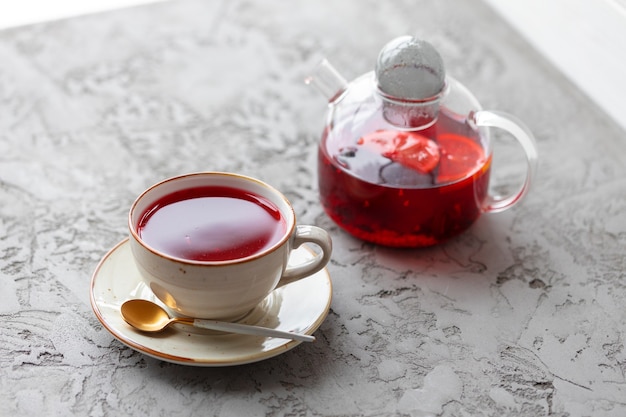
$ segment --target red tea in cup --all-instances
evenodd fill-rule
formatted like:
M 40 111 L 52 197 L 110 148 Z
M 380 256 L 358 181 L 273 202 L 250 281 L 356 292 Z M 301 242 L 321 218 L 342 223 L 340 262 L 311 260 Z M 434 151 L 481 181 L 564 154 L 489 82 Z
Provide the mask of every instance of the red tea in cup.
M 245 190 L 222 186 L 203 186 L 175 191 L 162 197 L 144 211 L 140 219 L 137 229 L 139 235 L 144 242 L 154 249 L 174 257 L 196 261 L 224 261 L 249 257 L 265 250 L 279 242 L 286 232 L 286 224 L 277 206 L 264 197 Z
M 316 226 L 296 224 L 296 217 L 292 205 L 284 195 L 271 186 L 256 179 L 233 173 L 217 172 L 202 172 L 182 175 L 164 180 L 151 186 L 138 196 L 131 206 L 128 217 L 129 240 L 134 262 L 145 284 L 160 301 L 179 314 L 191 317 L 225 320 L 236 320 L 249 312 L 279 286 L 288 285 L 318 272 L 328 263 L 332 250 L 332 242 L 328 233 Z M 309 251 L 310 257 L 292 261 L 292 252 L 304 244 L 316 245 L 319 251 Z

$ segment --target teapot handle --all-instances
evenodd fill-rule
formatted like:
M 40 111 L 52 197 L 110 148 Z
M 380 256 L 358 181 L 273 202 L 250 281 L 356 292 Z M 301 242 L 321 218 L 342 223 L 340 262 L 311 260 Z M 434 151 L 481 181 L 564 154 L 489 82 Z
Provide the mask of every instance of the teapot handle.
M 527 164 L 526 177 L 524 182 L 518 190 L 509 196 L 503 197 L 489 195 L 481 208 L 484 213 L 494 213 L 503 211 L 511 207 L 522 199 L 529 189 L 535 175 L 538 155 L 535 140 L 529 129 L 517 118 L 507 113 L 496 111 L 488 111 L 482 110 L 476 112 L 470 116 L 470 120 L 477 126 L 482 127 L 494 127 L 502 129 L 511 134 L 521 145 L 525 153 Z

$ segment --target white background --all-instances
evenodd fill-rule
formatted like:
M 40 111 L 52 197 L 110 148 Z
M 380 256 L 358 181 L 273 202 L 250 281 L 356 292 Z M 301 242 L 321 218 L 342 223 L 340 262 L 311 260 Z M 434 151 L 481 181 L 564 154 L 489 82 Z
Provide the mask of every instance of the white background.
M 0 0 L 0 29 L 51 20 L 75 16 L 148 3 L 154 2 L 157 0 Z
M 626 130 L 626 0 L 485 0 L 507 20 L 570 79 L 584 91 Z

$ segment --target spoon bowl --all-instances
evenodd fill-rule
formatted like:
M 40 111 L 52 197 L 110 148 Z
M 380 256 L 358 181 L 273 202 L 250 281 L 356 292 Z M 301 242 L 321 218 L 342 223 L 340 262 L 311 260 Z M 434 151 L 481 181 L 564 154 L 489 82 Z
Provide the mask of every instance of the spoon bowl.
M 293 332 L 277 330 L 264 327 L 212 320 L 188 318 L 189 317 L 170 317 L 166 310 L 157 304 L 148 300 L 138 299 L 132 299 L 123 303 L 121 307 L 121 314 L 124 320 L 130 325 L 138 330 L 149 333 L 154 332 L 159 332 L 163 330 L 173 323 L 179 323 L 201 328 L 239 334 L 244 334 L 257 336 L 281 338 L 307 342 L 311 342 L 315 340 L 314 336 L 307 335 Z

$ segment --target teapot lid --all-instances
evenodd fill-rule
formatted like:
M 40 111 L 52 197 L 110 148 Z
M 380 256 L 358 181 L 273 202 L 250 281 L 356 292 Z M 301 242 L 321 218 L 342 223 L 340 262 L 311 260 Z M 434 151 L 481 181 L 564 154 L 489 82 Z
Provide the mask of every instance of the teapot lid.
M 379 91 L 390 98 L 411 101 L 420 101 L 431 99 L 439 94 L 445 86 L 445 72 L 443 60 L 438 52 L 430 43 L 412 36 L 401 36 L 391 41 L 384 46 L 379 54 L 376 65 L 375 72 Z
M 385 45 L 379 54 L 375 70 L 378 95 L 383 99 L 382 114 L 386 121 L 399 128 L 406 129 L 424 129 L 434 124 L 437 119 L 439 111 L 439 102 L 444 94 L 446 79 L 443 60 L 437 51 L 430 43 L 411 36 L 402 36 L 391 41 Z

